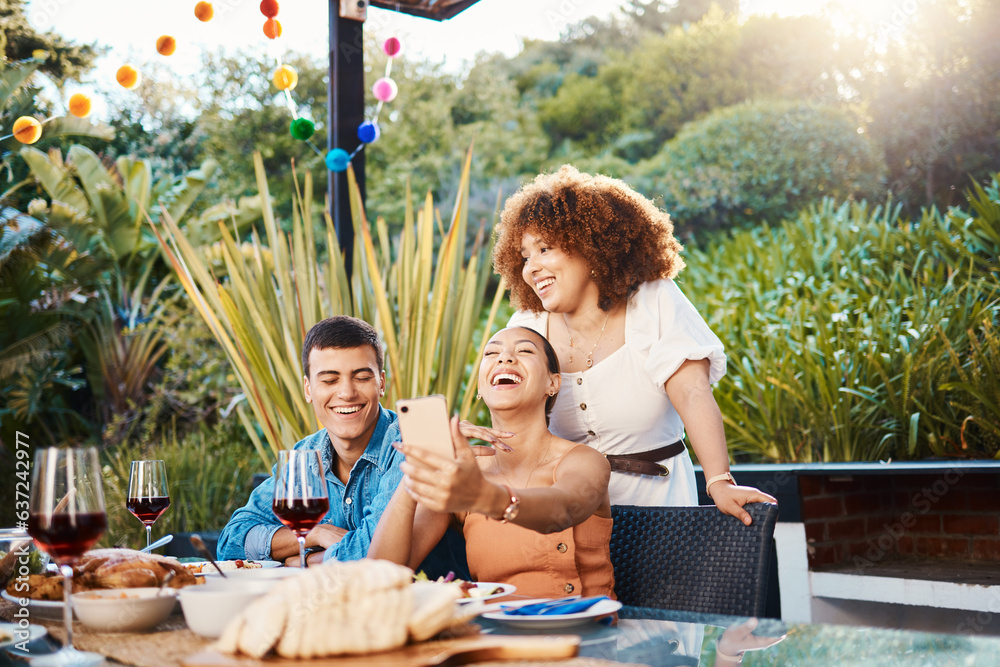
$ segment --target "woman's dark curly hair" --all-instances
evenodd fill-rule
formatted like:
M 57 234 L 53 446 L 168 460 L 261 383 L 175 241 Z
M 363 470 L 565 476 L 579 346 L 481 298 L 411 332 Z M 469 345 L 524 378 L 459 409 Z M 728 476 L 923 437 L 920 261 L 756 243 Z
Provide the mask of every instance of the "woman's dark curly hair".
M 582 173 L 570 165 L 563 165 L 556 173 L 539 175 L 507 199 L 495 232 L 496 238 L 493 259 L 495 271 L 505 279 L 511 291 L 511 301 L 515 307 L 536 312 L 543 311 L 543 306 L 531 287 L 522 278 L 523 259 L 521 248 L 524 233 L 531 231 L 546 243 L 583 258 L 593 273 L 593 278 L 599 289 L 599 307 L 607 312 L 631 296 L 642 283 L 658 279 L 675 277 L 685 265 L 679 253 L 683 248 L 673 235 L 673 227 L 668 214 L 618 179 Z

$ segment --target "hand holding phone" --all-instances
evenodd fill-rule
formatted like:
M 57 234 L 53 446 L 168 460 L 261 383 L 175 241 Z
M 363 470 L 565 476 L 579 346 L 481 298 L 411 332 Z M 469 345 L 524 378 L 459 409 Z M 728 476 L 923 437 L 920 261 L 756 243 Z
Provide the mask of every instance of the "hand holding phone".
M 455 452 L 452 440 L 446 400 L 443 395 L 436 394 L 429 396 L 397 400 L 396 407 L 401 435 L 403 443 L 451 459 L 455 459 Z

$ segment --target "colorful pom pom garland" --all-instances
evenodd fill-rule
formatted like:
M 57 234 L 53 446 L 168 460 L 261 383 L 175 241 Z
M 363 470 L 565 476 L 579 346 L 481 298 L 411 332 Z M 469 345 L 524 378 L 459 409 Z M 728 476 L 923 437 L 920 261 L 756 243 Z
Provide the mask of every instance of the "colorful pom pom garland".
M 383 105 L 394 100 L 398 93 L 398 87 L 394 80 L 390 77 L 393 59 L 402 52 L 402 43 L 397 37 L 389 37 L 382 45 L 383 52 L 388 56 L 384 76 L 378 79 L 372 87 L 372 93 L 378 102 L 374 117 L 361 123 L 357 129 L 358 145 L 350 154 L 342 148 L 335 148 L 324 154 L 309 141 L 316 129 L 313 122 L 300 116 L 298 109 L 290 93 L 297 81 L 294 69 L 286 65 L 279 64 L 273 75 L 274 86 L 285 93 L 288 107 L 293 119 L 289 128 L 290 135 L 295 139 L 309 142 L 310 147 L 318 154 L 322 156 L 329 170 L 336 172 L 345 171 L 353 158 L 367 145 L 373 143 L 379 139 L 381 131 L 378 121 Z M 290 70 L 292 77 L 291 85 L 287 85 L 288 79 L 281 73 L 285 70 Z M 261 12 L 266 8 L 262 2 Z M 277 2 L 273 10 L 277 12 Z
M 28 116 L 21 116 L 13 123 L 12 133 L 15 139 L 23 144 L 33 144 L 39 140 L 42 134 L 41 123 L 35 118 Z
M 337 172 L 345 171 L 354 157 L 367 145 L 379 140 L 381 130 L 378 121 L 383 105 L 392 101 L 398 96 L 398 86 L 390 76 L 393 60 L 403 52 L 402 40 L 392 36 L 383 42 L 382 49 L 388 58 L 384 75 L 372 85 L 372 94 L 378 102 L 373 119 L 363 121 L 357 128 L 358 145 L 350 154 L 342 148 L 336 148 L 324 154 L 310 140 L 315 133 L 314 121 L 300 115 L 291 94 L 298 82 L 297 72 L 291 66 L 282 64 L 279 60 L 271 81 L 278 90 L 283 92 L 293 119 L 290 123 L 289 132 L 294 139 L 304 141 L 323 158 L 329 170 Z M 49 119 L 41 121 L 29 116 L 22 116 L 15 121 L 11 134 L 1 138 L 13 137 L 25 144 L 36 143 L 42 137 L 42 127 Z M 264 35 L 272 41 L 282 36 L 282 27 L 277 18 L 281 7 L 277 0 L 261 0 L 259 8 L 266 20 L 263 27 Z M 116 73 L 116 80 L 124 89 L 133 90 L 142 83 L 142 73 L 132 65 L 127 63 L 120 66 Z M 85 94 L 77 93 L 71 96 L 67 106 L 70 114 L 79 118 L 88 118 L 92 110 L 92 99 Z M 176 38 L 170 35 L 161 35 L 156 39 L 155 48 L 162 57 L 175 54 L 178 44 Z M 203 1 L 195 3 L 193 13 L 198 21 L 206 23 L 214 19 L 214 8 L 211 2 Z

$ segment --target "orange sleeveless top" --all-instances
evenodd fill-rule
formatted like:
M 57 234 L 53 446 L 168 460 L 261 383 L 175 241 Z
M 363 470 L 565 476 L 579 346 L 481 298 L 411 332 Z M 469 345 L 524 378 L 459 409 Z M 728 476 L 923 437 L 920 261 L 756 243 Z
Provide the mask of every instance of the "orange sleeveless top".
M 613 567 L 610 560 L 610 541 L 613 519 L 592 516 L 577 526 L 555 533 L 545 535 L 514 524 L 502 524 L 481 514 L 470 513 L 465 518 L 464 531 L 469 569 L 475 581 L 506 583 L 517 587 L 516 594 L 534 597 L 559 597 L 578 594 L 584 596 L 605 595 L 614 598 L 614 584 Z

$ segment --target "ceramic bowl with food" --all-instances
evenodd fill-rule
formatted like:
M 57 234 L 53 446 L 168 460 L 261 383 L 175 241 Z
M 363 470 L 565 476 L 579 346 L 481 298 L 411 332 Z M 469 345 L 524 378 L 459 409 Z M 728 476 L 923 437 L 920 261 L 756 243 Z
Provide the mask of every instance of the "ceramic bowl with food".
M 77 593 L 72 596 L 73 607 L 80 622 L 91 629 L 102 632 L 140 632 L 152 630 L 169 616 L 176 606 L 176 590 L 170 589 L 148 588 L 125 588 L 119 589 L 97 590 Z
M 218 638 L 228 623 L 248 606 L 250 602 L 266 593 L 271 582 L 262 581 L 260 585 L 235 585 L 235 582 L 221 583 L 213 581 L 204 585 L 185 588 L 180 591 L 179 598 L 183 613 L 188 626 L 194 633 L 207 638 Z
M 203 578 L 206 584 L 222 582 L 250 582 L 269 581 L 276 582 L 291 576 L 295 576 L 303 571 L 301 568 L 279 567 L 281 568 L 257 569 L 243 569 L 225 573 L 225 578 L 217 572 L 207 572 Z
M 26 566 L 27 574 L 43 574 L 50 559 L 44 551 L 39 551 L 25 530 L 10 528 L 12 529 L 0 529 L 0 588 L 6 587 L 11 580 Z

